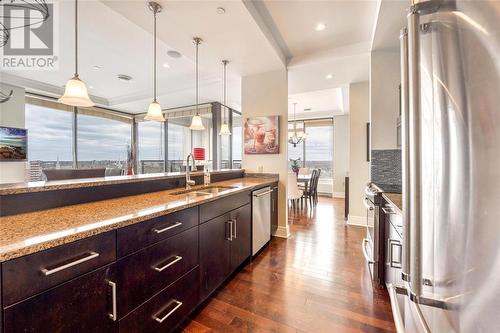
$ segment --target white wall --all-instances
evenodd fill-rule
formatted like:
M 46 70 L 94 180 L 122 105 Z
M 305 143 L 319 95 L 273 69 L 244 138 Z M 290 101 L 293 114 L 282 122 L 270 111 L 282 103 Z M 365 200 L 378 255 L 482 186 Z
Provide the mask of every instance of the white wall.
M 349 115 L 343 115 L 341 116 L 335 116 L 333 121 L 334 123 L 334 134 L 333 171 L 334 175 L 333 184 L 333 197 L 345 197 L 345 177 L 347 176 L 349 168 Z
M 25 127 L 25 92 L 24 88 L 8 85 L 0 82 L 0 90 L 5 93 L 8 93 L 11 89 L 15 92 L 9 101 L 0 104 L 0 126 L 23 128 Z M 24 182 L 25 178 L 25 168 L 26 162 L 0 162 L 0 183 Z
M 363 202 L 363 197 L 364 189 L 369 180 L 369 163 L 366 159 L 366 123 L 369 122 L 369 81 L 354 83 L 350 84 L 349 95 L 349 135 L 350 139 L 349 164 L 349 207 L 348 224 L 362 224 L 366 225 L 366 214 Z
M 258 172 L 260 166 L 264 172 L 279 173 L 279 208 L 278 212 L 279 218 L 276 236 L 283 237 L 288 237 L 290 233 L 287 220 L 287 197 L 286 187 L 288 171 L 287 170 L 287 133 L 288 111 L 288 79 L 286 69 L 274 71 L 248 76 L 242 77 L 242 115 L 243 121 L 248 117 L 257 116 L 280 115 L 280 136 L 279 140 L 280 148 L 280 153 L 273 155 L 242 155 L 242 168 L 249 172 Z
M 399 113 L 399 92 L 398 88 L 400 83 L 400 54 L 399 49 L 389 49 L 387 50 L 377 50 L 371 52 L 370 77 L 370 108 L 371 130 L 371 145 L 372 149 L 397 149 L 397 131 L 396 126 Z

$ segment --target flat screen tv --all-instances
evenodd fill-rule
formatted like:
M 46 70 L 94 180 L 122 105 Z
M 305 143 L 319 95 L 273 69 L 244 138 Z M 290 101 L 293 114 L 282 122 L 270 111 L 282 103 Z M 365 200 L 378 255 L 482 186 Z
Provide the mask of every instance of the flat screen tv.
M 4 127 L 0 126 L 0 161 L 21 161 L 27 159 L 27 130 L 25 129 L 9 127 Z

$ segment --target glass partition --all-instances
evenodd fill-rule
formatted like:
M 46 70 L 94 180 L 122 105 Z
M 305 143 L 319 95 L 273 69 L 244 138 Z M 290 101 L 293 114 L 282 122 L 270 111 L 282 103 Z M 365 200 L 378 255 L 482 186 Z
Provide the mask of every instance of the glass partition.
M 164 161 L 165 157 L 164 150 L 164 123 L 149 121 L 138 122 L 137 136 L 138 134 L 138 173 L 155 173 L 164 172 Z

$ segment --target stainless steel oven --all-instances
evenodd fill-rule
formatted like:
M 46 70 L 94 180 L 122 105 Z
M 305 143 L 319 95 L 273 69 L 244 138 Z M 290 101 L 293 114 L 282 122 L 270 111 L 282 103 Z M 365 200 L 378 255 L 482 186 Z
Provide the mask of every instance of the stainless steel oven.
M 371 278 L 378 283 L 380 283 L 382 269 L 380 269 L 380 234 L 380 208 L 379 201 L 382 190 L 370 182 L 365 188 L 364 199 L 364 204 L 366 208 L 366 236 L 363 240 L 362 245 L 362 250 L 370 271 Z

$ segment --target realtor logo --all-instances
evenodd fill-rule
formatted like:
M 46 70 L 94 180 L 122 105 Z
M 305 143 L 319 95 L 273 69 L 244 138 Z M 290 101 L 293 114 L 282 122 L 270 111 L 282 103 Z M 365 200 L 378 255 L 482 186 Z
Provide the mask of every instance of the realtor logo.
M 7 70 L 34 70 L 39 69 L 50 70 L 57 69 L 58 59 L 56 51 L 55 10 L 56 8 L 54 3 L 47 3 L 43 0 L 32 1 L 22 0 L 12 0 L 5 4 L 0 4 L 0 16 L 4 19 L 0 24 L 0 44 L 3 54 L 0 65 L 0 68 Z

